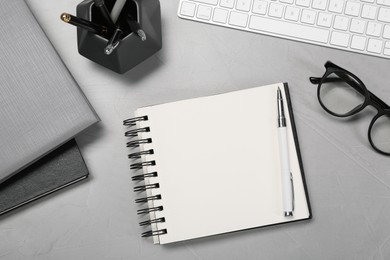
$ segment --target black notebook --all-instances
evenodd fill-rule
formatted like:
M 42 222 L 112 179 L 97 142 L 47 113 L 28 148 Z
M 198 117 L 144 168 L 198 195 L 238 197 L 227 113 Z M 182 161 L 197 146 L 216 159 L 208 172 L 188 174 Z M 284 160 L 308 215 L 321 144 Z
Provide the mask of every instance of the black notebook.
M 72 139 L 46 156 L 0 184 L 0 215 L 4 214 L 10 211 L 70 185 L 75 183 L 88 177 L 88 171 L 75 140 Z
M 140 108 L 135 112 L 135 117 L 124 121 L 129 128 L 125 134 L 128 138 L 129 158 L 133 161 L 130 166 L 134 171 L 135 191 L 140 192 L 136 202 L 140 203 L 139 214 L 148 216 L 140 225 L 145 226 L 151 225 L 151 229 L 143 233 L 143 236 L 152 236 L 155 244 L 162 244 L 254 228 L 308 219 L 311 215 L 297 135 L 287 83 L 280 83 L 271 85 L 211 96 Z M 277 120 L 277 92 L 278 86 L 282 91 L 286 115 L 287 127 L 288 153 L 293 181 L 294 207 L 294 216 L 285 217 L 283 212 L 281 169 L 278 141 Z

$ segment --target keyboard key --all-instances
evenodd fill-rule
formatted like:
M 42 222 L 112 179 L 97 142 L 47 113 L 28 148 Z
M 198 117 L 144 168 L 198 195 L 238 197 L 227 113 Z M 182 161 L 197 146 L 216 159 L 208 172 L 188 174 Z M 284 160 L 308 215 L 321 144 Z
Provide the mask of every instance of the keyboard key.
M 295 7 L 289 6 L 287 6 L 286 9 L 285 15 L 285 19 L 293 21 L 298 21 L 299 19 L 299 17 L 300 9 Z
M 197 18 L 204 20 L 210 20 L 211 16 L 212 8 L 210 6 L 200 5 L 199 4 L 197 14 Z
M 383 37 L 387 39 L 390 39 L 390 25 L 385 25 L 383 33 Z
M 343 10 L 344 2 L 343 0 L 330 0 L 330 3 L 328 9 L 329 11 L 337 13 L 342 13 Z
M 213 21 L 217 22 L 218 23 L 225 23 L 227 22 L 228 12 L 226 9 L 216 8 L 215 7 L 213 17 Z
M 310 5 L 310 0 L 296 0 L 296 5 L 305 7 L 309 7 Z
M 383 7 L 379 9 L 378 18 L 379 21 L 385 22 L 389 23 L 390 21 L 390 9 L 388 8 L 383 8 Z
M 235 12 L 231 11 L 233 12 L 230 13 L 229 24 L 236 26 L 242 27 L 246 27 L 248 18 L 248 15 L 243 13 Z
M 384 54 L 390 56 L 390 42 L 386 42 L 385 45 L 384 50 Z
M 272 17 L 281 18 L 283 13 L 284 6 L 280 4 L 274 3 L 270 3 L 270 5 L 268 15 Z
M 217 5 L 218 0 L 191 0 L 193 1 L 201 3 L 213 5 Z
M 390 56 L 390 42 L 386 42 L 384 52 L 384 54 Z
M 234 4 L 235 0 L 221 0 L 220 3 L 220 5 L 221 7 L 232 8 L 234 7 Z
M 351 43 L 351 48 L 359 50 L 362 50 L 362 52 L 365 48 L 366 42 L 366 38 L 361 36 L 353 35 Z
M 373 3 L 376 1 L 374 0 L 360 0 L 363 2 L 369 3 Z
M 375 6 L 364 4 L 363 7 L 361 15 L 363 18 L 372 19 L 372 20 L 375 19 L 377 11 L 377 7 Z
M 183 2 L 181 6 L 180 13 L 181 15 L 186 16 L 193 17 L 195 15 L 196 5 L 197 4 L 187 2 Z
M 312 7 L 315 9 L 321 10 L 325 10 L 327 5 L 327 0 L 313 0 Z
M 379 37 L 381 33 L 382 29 L 382 24 L 372 22 L 368 22 L 368 24 L 366 34 L 370 36 L 372 36 Z
M 349 41 L 350 35 L 348 34 L 335 31 L 333 31 L 331 37 L 330 43 L 333 45 L 344 47 L 347 47 L 349 43 Z
M 293 4 L 294 2 L 294 0 L 280 0 L 280 2 L 289 4 Z
M 353 32 L 362 34 L 364 32 L 366 24 L 366 21 L 358 19 L 353 18 L 351 22 L 350 31 Z
M 390 6 L 390 0 L 377 0 L 377 4 L 381 5 Z
M 353 16 L 358 16 L 360 12 L 361 4 L 357 2 L 347 1 L 345 9 L 345 14 Z
M 236 8 L 237 10 L 249 12 L 251 3 L 251 0 L 237 0 Z
M 367 49 L 368 52 L 377 53 L 378 53 L 378 54 L 382 52 L 383 42 L 379 40 L 375 39 L 369 39 Z
M 330 27 L 332 22 L 333 16 L 332 14 L 320 12 L 318 16 L 317 24 L 320 26 L 327 27 L 329 28 Z
M 262 14 L 262 15 L 266 14 L 266 10 L 267 8 L 268 2 L 260 0 L 254 0 L 254 2 L 252 10 L 253 13 Z
M 316 12 L 306 9 L 305 8 L 302 12 L 301 21 L 304 23 L 310 24 L 314 24 L 315 22 L 316 16 Z
M 250 20 L 249 27 L 251 29 L 283 36 L 306 40 L 323 43 L 328 43 L 329 31 L 324 29 L 312 27 L 280 20 L 276 20 L 264 18 L 259 16 L 252 15 Z
M 342 30 L 346 30 L 348 29 L 349 19 L 348 17 L 342 16 L 335 16 L 334 25 L 332 26 L 336 29 Z

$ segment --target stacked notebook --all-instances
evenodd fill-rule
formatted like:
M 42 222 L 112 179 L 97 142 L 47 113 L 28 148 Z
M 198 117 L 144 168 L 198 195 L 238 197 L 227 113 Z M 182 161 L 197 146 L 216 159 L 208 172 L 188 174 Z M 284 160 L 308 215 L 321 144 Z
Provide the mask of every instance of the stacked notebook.
M 87 178 L 89 173 L 75 140 L 72 139 L 52 152 L 0 184 L 0 215 L 4 214 L 22 206 L 52 193 L 84 179 Z
M 145 214 L 150 217 L 139 224 L 151 227 L 150 231 L 143 232 L 143 236 L 153 236 L 155 244 L 162 244 L 254 228 L 308 219 L 311 215 L 309 203 L 289 92 L 287 84 L 281 83 L 223 94 L 140 108 L 135 112 L 135 117 L 123 122 L 129 128 L 125 135 L 130 139 L 127 145 L 130 149 L 129 157 L 133 162 L 130 167 L 135 171 L 133 179 L 137 183 L 134 191 L 146 193 L 135 201 L 141 204 L 138 214 Z M 286 217 L 283 210 L 281 166 L 278 141 L 277 120 L 277 92 L 278 86 L 282 91 L 286 113 L 288 148 L 288 154 L 293 182 L 294 207 L 293 216 Z
M 23 0 L 14 1 L 2 1 L 0 12 L 4 26 L 0 26 L 1 41 L 0 48 L 2 55 L 0 62 L 0 104 L 0 139 L 1 143 L 0 156 L 0 184 L 19 172 L 21 179 L 28 171 L 21 171 L 71 139 L 77 134 L 98 121 L 98 117 L 90 105 L 79 87 L 66 68 Z M 57 180 L 53 180 L 54 185 L 49 186 L 43 181 L 38 189 L 41 195 L 72 182 L 79 179 L 81 175 L 87 176 L 86 171 L 71 178 L 63 176 L 73 171 L 78 171 L 79 163 L 76 168 L 61 173 L 62 176 L 54 176 Z M 32 199 L 26 196 L 20 200 L 14 202 L 15 206 Z M 82 159 L 80 153 L 75 153 L 72 158 Z M 74 149 L 78 149 L 76 144 L 72 141 L 71 145 Z M 4 207 L 4 202 L 0 207 L 0 212 L 9 206 Z M 60 174 L 53 165 L 49 168 Z M 4 189 L 0 187 L 0 197 L 3 193 Z M 31 181 L 29 185 L 35 185 Z M 32 197 L 38 197 L 35 193 Z M 2 200 L 8 200 L 2 196 Z M 55 165 L 59 166 L 58 161 Z M 12 196 L 16 196 L 15 192 Z

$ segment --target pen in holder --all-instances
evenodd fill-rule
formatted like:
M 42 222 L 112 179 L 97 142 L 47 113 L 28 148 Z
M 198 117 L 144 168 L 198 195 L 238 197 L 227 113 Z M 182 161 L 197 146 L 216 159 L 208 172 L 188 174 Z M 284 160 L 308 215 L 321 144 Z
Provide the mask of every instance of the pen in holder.
M 157 52 L 162 46 L 161 21 L 161 13 L 159 0 L 127 0 L 124 5 L 118 17 L 114 27 L 112 27 L 112 21 L 107 21 L 107 17 L 100 7 L 96 3 L 100 1 L 86 0 L 78 4 L 76 12 L 78 17 L 103 26 L 108 30 L 97 34 L 87 30 L 77 27 L 77 33 L 78 51 L 83 56 L 97 63 L 118 73 L 124 73 L 131 69 Z M 103 5 L 110 13 L 116 1 L 114 0 L 105 0 Z

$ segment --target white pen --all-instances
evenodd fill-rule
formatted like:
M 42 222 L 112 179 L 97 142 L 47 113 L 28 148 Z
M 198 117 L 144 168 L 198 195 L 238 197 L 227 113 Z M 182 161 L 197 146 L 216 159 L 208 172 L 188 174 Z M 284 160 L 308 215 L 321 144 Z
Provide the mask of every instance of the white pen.
M 126 0 L 116 0 L 110 14 L 111 18 L 114 23 L 116 23 L 117 20 L 126 2 Z
M 292 175 L 290 171 L 287 134 L 286 119 L 284 113 L 283 98 L 279 86 L 277 92 L 278 122 L 278 133 L 279 145 L 281 168 L 282 185 L 283 203 L 284 216 L 293 216 L 293 205 L 294 201 L 293 194 L 293 182 Z

